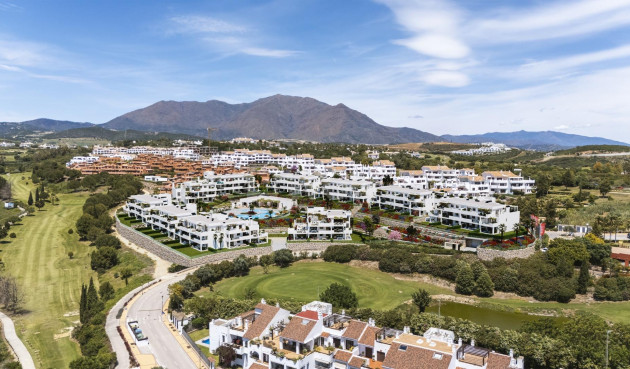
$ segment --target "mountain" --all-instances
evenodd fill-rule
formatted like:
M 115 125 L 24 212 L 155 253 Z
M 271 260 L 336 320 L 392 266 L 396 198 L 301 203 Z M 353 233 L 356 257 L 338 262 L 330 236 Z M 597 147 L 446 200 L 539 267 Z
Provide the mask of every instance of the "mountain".
M 159 131 L 206 136 L 208 127 L 218 128 L 211 136 L 215 139 L 230 139 L 236 137 L 249 137 L 257 139 L 296 139 L 323 142 L 337 142 L 378 144 L 412 142 L 430 142 L 440 140 L 438 136 L 411 128 L 397 128 L 380 125 L 367 116 L 342 104 L 332 106 L 311 98 L 275 95 L 249 103 L 231 104 L 214 100 L 203 102 L 191 102 L 161 101 L 145 108 L 130 112 L 105 123 L 102 127 L 117 130 L 132 129 L 144 131 Z
M 66 130 L 70 129 L 90 127 L 95 125 L 92 123 L 83 123 L 68 121 L 63 121 L 44 118 L 40 118 L 33 120 L 20 122 L 20 124 L 33 129 L 33 130 L 37 130 L 52 131 L 57 132 Z
M 159 139 L 169 139 L 173 140 L 182 139 L 201 139 L 201 138 L 186 134 L 182 134 L 159 132 L 151 132 L 132 130 L 119 131 L 107 129 L 100 126 L 92 126 L 88 127 L 76 128 L 53 133 L 43 136 L 46 139 L 71 138 L 97 138 L 111 141 L 134 140 L 143 141 Z
M 588 145 L 617 145 L 630 146 L 629 144 L 622 142 L 599 137 L 592 137 L 552 131 L 547 131 L 531 132 L 522 130 L 515 132 L 496 132 L 474 135 L 444 135 L 440 137 L 447 141 L 461 143 L 475 143 L 488 142 L 503 143 L 509 146 L 525 149 L 544 150 L 556 150 Z

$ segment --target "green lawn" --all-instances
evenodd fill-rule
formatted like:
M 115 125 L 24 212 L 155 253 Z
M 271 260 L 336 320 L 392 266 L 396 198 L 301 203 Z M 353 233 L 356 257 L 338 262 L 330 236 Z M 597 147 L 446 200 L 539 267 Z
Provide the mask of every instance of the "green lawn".
M 81 283 L 88 283 L 90 277 L 98 276 L 90 268 L 89 247 L 80 242 L 76 232 L 71 235 L 67 232 L 74 224 L 82 212 L 82 206 L 88 194 L 81 193 L 67 195 L 59 194 L 60 205 L 51 206 L 48 202 L 43 211 L 36 211 L 36 215 L 25 217 L 20 225 L 12 227 L 11 231 L 17 234 L 17 239 L 9 239 L 0 245 L 0 256 L 6 264 L 6 273 L 16 277 L 25 292 L 25 314 L 16 317 L 16 324 L 19 334 L 29 349 L 37 366 L 41 368 L 67 368 L 70 361 L 80 356 L 79 346 L 67 336 L 54 336 L 68 332 L 67 328 L 75 326 L 78 319 L 78 307 Z M 12 174 L 6 177 L 11 181 L 15 198 L 26 202 L 29 191 L 33 189 L 27 174 Z M 69 259 L 67 255 L 70 250 L 74 253 L 74 259 Z M 21 181 L 23 175 L 27 178 Z
M 318 299 L 318 294 L 334 282 L 340 283 L 350 286 L 359 299 L 359 306 L 382 310 L 391 309 L 406 301 L 411 299 L 411 294 L 421 287 L 426 289 L 433 294 L 453 294 L 449 290 L 431 285 L 418 282 L 396 280 L 391 275 L 378 271 L 358 268 L 343 264 L 305 261 L 296 263 L 288 268 L 282 269 L 274 267 L 270 269 L 269 274 L 264 274 L 261 267 L 252 268 L 249 276 L 226 279 L 214 285 L 214 291 L 225 296 L 243 298 L 247 289 L 251 288 L 256 291 L 256 298 L 270 298 L 293 299 L 300 301 L 310 301 Z

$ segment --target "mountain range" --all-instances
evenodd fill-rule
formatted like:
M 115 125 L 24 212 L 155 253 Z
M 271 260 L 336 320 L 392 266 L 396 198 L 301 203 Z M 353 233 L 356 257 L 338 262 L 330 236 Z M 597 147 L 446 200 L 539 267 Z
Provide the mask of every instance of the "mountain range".
M 629 145 L 622 142 L 596 137 L 590 137 L 551 131 L 539 132 L 522 131 L 506 133 L 498 132 L 475 135 L 449 135 L 439 136 L 416 129 L 404 127 L 388 127 L 377 123 L 366 115 L 342 104 L 330 105 L 311 98 L 280 95 L 273 95 L 250 103 L 234 104 L 213 100 L 204 102 L 184 101 L 161 101 L 144 108 L 127 113 L 102 124 L 59 121 L 44 118 L 17 123 L 0 123 L 0 135 L 13 137 L 28 132 L 55 132 L 47 138 L 74 137 L 98 137 L 113 140 L 129 136 L 130 130 L 134 139 L 143 136 L 138 132 L 150 132 L 150 136 L 165 133 L 164 137 L 175 137 L 171 134 L 206 137 L 208 128 L 215 128 L 211 138 L 222 140 L 237 137 L 250 137 L 256 139 L 292 139 L 322 142 L 334 142 L 380 144 L 447 141 L 461 143 L 495 142 L 526 149 L 555 150 L 584 145 Z

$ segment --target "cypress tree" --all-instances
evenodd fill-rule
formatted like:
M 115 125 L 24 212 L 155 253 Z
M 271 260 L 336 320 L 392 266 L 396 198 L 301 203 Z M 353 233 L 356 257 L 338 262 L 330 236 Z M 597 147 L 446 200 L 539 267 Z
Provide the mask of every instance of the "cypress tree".
M 85 315 L 87 299 L 86 298 L 86 288 L 85 284 L 82 284 L 81 290 L 80 303 L 79 313 L 80 317 L 80 322 L 83 323 L 85 322 Z
M 33 204 L 33 199 L 32 192 L 29 192 L 28 202 L 27 200 L 27 202 L 29 206 L 32 206 Z
M 577 293 L 582 294 L 586 294 L 588 285 L 590 280 L 589 267 L 590 267 L 589 262 L 585 260 L 582 263 L 577 281 Z
M 36 202 L 38 202 L 40 200 L 39 189 L 40 188 L 36 188 L 35 201 Z
M 461 266 L 456 278 L 456 286 L 455 291 L 460 294 L 469 295 L 473 294 L 475 288 L 475 284 L 474 275 L 471 267 L 467 264 Z
M 493 296 L 494 292 L 494 284 L 491 279 L 487 271 L 484 270 L 479 277 L 476 282 L 475 290 L 475 294 L 480 297 L 489 297 Z

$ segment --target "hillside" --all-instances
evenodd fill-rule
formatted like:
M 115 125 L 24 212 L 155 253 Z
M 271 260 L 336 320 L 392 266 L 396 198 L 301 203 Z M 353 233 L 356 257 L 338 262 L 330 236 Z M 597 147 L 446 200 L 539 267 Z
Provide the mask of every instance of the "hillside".
M 104 139 L 110 141 L 133 140 L 143 141 L 148 140 L 162 139 L 163 138 L 176 140 L 177 139 L 189 139 L 193 138 L 198 139 L 200 138 L 191 135 L 161 132 L 147 132 L 132 130 L 117 131 L 104 128 L 100 126 L 94 126 L 90 127 L 71 129 L 46 135 L 42 138 L 47 139 L 72 138 L 91 138 Z
M 213 135 L 214 139 L 228 139 L 241 136 L 259 139 L 296 139 L 323 142 L 367 143 L 376 144 L 437 141 L 440 137 L 415 129 L 386 127 L 375 122 L 367 116 L 342 104 L 332 106 L 314 99 L 280 95 L 276 95 L 243 104 L 229 104 L 221 101 L 189 102 L 162 101 L 145 108 L 130 112 L 105 123 L 103 127 L 111 129 L 132 129 L 144 131 L 160 131 L 205 136 L 208 127 L 219 128 Z
M 444 135 L 441 137 L 445 140 L 458 143 L 475 143 L 488 142 L 503 143 L 509 146 L 525 149 L 546 150 L 555 150 L 572 148 L 577 146 L 596 145 L 615 145 L 630 146 L 626 143 L 598 137 L 591 137 L 552 131 L 529 132 L 521 130 L 516 132 L 495 132 L 476 135 Z

